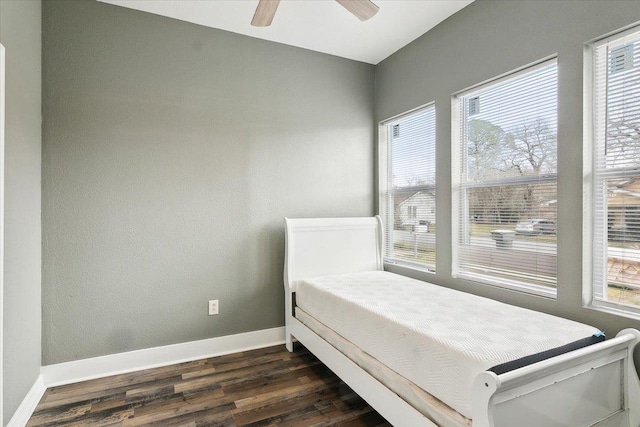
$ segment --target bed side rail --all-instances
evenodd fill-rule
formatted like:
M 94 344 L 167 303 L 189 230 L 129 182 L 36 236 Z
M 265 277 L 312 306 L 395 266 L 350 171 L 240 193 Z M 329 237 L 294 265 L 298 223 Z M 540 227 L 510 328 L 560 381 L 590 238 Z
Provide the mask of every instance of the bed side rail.
M 473 427 L 504 427 L 513 426 L 516 420 L 519 427 L 578 427 L 583 426 L 640 427 L 640 385 L 633 360 L 633 349 L 640 341 L 640 331 L 633 329 L 624 329 L 615 338 L 499 375 L 492 372 L 485 372 L 477 376 L 473 388 Z

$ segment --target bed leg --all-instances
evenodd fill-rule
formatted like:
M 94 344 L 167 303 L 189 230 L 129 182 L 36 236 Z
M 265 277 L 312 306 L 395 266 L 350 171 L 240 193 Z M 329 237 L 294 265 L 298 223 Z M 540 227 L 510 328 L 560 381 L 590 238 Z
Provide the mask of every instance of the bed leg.
M 287 332 L 285 330 L 285 345 L 287 349 L 289 352 L 293 352 L 294 348 L 293 347 L 293 336 Z
M 293 352 L 293 344 L 294 340 L 293 336 L 290 332 L 290 324 L 293 320 L 295 301 L 295 293 L 290 291 L 290 290 L 285 284 L 285 345 L 289 352 Z M 287 283 L 285 279 L 285 283 Z

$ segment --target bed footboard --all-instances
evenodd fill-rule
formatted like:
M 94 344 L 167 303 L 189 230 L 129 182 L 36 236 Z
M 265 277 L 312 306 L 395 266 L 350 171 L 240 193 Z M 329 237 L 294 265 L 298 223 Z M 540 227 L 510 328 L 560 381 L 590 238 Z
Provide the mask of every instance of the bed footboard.
M 476 378 L 473 389 L 473 427 L 508 427 L 516 424 L 520 427 L 546 427 L 587 426 L 640 427 L 640 385 L 633 361 L 633 349 L 640 340 L 640 331 L 627 329 L 620 332 L 615 338 L 509 372 L 499 375 L 486 371 Z

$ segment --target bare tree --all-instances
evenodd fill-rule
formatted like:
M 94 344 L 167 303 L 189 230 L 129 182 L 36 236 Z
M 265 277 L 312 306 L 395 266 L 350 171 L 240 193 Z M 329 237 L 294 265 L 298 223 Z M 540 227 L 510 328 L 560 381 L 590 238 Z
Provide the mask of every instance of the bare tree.
M 530 122 L 525 122 L 518 126 L 513 132 L 509 133 L 506 137 L 507 146 L 511 152 L 507 167 L 515 169 L 522 176 L 531 174 L 536 175 L 543 173 L 555 173 L 557 169 L 557 136 L 546 121 L 541 119 L 536 119 Z
M 487 121 L 475 120 L 469 123 L 467 149 L 467 171 L 469 179 L 476 180 L 488 179 L 498 181 L 503 178 L 555 173 L 557 169 L 557 137 L 551 126 L 541 118 L 521 124 L 509 132 L 505 132 L 502 128 Z M 530 215 L 533 207 L 539 206 L 544 202 L 543 195 L 548 198 L 548 189 L 538 189 L 536 185 L 497 185 L 478 188 L 468 193 L 470 213 L 478 222 L 503 223 L 516 222 L 520 217 Z
M 557 173 L 557 136 L 547 121 L 539 118 L 532 121 L 523 123 L 507 136 L 507 141 L 511 152 L 510 159 L 510 167 L 517 171 L 520 176 L 548 174 Z M 548 194 L 541 193 L 535 185 L 526 185 L 521 195 L 523 213 L 526 212 L 530 215 L 535 208 L 551 200 L 544 200 L 545 195 L 548 199 Z
M 631 117 L 618 117 L 614 119 L 610 119 L 607 124 L 607 141 L 606 145 L 607 155 L 607 166 L 612 167 L 619 167 L 640 166 L 640 115 L 636 114 Z

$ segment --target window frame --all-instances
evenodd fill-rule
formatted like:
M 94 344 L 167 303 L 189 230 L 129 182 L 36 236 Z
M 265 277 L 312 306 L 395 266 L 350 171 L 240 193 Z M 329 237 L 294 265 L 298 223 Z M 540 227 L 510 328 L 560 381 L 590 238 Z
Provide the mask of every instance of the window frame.
M 596 95 L 596 51 L 604 45 L 611 43 L 623 45 L 627 42 L 633 40 L 640 40 L 640 25 L 634 24 L 610 33 L 586 43 L 584 47 L 583 86 L 583 234 L 582 257 L 583 261 L 582 278 L 582 305 L 586 308 L 640 320 L 640 307 L 627 304 L 602 300 L 598 300 L 595 296 L 597 288 L 606 285 L 601 283 L 595 284 L 595 270 L 599 263 L 595 261 L 596 239 L 596 193 L 596 175 L 597 145 L 595 128 L 598 124 L 596 122 L 596 113 L 600 107 L 606 112 L 606 99 L 599 105 Z M 627 167 L 612 175 L 611 178 L 640 175 L 640 171 Z M 604 67 L 609 67 L 608 58 Z M 608 266 L 608 261 L 601 261 Z
M 437 156 L 437 134 L 436 129 L 437 117 L 437 113 L 435 101 L 431 101 L 399 114 L 380 121 L 378 123 L 378 132 L 377 136 L 378 154 L 378 214 L 382 217 L 385 230 L 385 241 L 388 232 L 393 230 L 393 224 L 387 224 L 388 215 L 393 215 L 393 203 L 387 208 L 388 198 L 388 178 L 391 174 L 391 162 L 389 162 L 391 145 L 390 141 L 393 137 L 394 130 L 383 132 L 383 128 L 388 126 L 392 123 L 420 112 L 429 108 L 433 108 L 435 117 L 433 132 L 435 136 L 434 156 Z M 435 261 L 433 265 L 394 258 L 387 256 L 386 241 L 383 249 L 383 261 L 384 265 L 388 265 L 399 266 L 428 273 L 435 274 L 437 261 L 437 237 L 434 235 L 436 249 L 435 256 Z M 433 191 L 436 192 L 437 183 L 436 181 L 433 186 L 426 186 Z M 437 206 L 433 213 L 437 219 Z M 437 182 L 437 173 L 436 170 L 434 175 Z M 434 162 L 436 169 L 437 169 L 437 162 Z
M 490 286 L 524 293 L 552 299 L 557 299 L 557 271 L 556 275 L 556 287 L 528 284 L 509 279 L 469 274 L 459 271 L 460 235 L 462 224 L 460 216 L 463 204 L 462 192 L 470 188 L 484 188 L 497 185 L 537 184 L 555 181 L 557 189 L 557 173 L 537 176 L 528 176 L 499 179 L 482 183 L 462 184 L 462 149 L 463 139 L 462 126 L 464 102 L 465 97 L 475 98 L 485 89 L 512 80 L 549 65 L 552 61 L 558 64 L 558 57 L 557 53 L 479 83 L 452 94 L 451 101 L 451 276 L 455 279 L 468 280 L 483 286 Z M 557 242 L 555 258 L 557 262 Z M 469 225 L 467 220 L 464 225 Z

